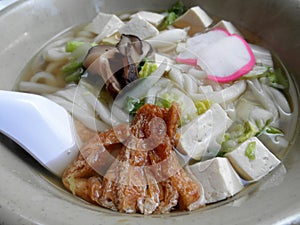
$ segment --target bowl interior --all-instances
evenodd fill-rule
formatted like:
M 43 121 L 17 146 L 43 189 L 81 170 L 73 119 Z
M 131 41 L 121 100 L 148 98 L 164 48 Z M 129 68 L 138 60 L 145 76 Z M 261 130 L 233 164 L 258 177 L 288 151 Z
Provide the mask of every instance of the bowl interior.
M 283 168 L 279 168 L 272 174 L 231 199 L 191 213 L 175 213 L 170 215 L 145 217 L 120 214 L 90 205 L 74 197 L 63 189 L 60 183 L 55 179 L 19 147 L 2 135 L 0 135 L 0 177 L 2 185 L 0 185 L 0 221 L 9 224 L 23 223 L 68 224 L 81 224 L 85 223 L 96 224 L 100 221 L 104 224 L 113 223 L 126 223 L 163 224 L 171 221 L 175 224 L 184 223 L 194 223 L 201 221 L 205 224 L 213 223 L 232 224 L 238 223 L 249 224 L 257 223 L 264 224 L 298 220 L 298 213 L 300 209 L 300 197 L 297 191 L 300 184 L 300 153 L 297 149 L 300 143 L 300 136 L 297 131 L 289 148 L 289 153 L 284 159 L 283 163 L 288 172 L 284 177 L 280 176 Z M 4 30 L 0 44 L 0 89 L 9 90 L 13 88 L 21 72 L 33 55 L 50 39 L 64 30 L 72 26 L 87 23 L 100 11 L 115 13 L 132 12 L 140 9 L 155 10 L 162 10 L 167 8 L 176 1 L 169 0 L 165 1 L 153 0 L 149 1 L 133 0 L 120 1 L 116 0 L 63 0 L 49 0 L 45 1 L 28 0 L 18 1 L 0 12 L 0 28 Z M 277 54 L 292 76 L 296 86 L 292 91 L 292 98 L 295 103 L 294 110 L 298 113 L 298 85 L 300 81 L 300 66 L 299 62 L 300 54 L 300 22 L 299 18 L 300 8 L 300 1 L 284 0 L 254 0 L 250 1 L 234 0 L 227 1 L 217 0 L 192 0 L 183 2 L 188 6 L 200 5 L 204 9 L 212 16 L 230 21 L 259 37 L 263 43 Z M 299 128 L 298 116 L 293 123 Z

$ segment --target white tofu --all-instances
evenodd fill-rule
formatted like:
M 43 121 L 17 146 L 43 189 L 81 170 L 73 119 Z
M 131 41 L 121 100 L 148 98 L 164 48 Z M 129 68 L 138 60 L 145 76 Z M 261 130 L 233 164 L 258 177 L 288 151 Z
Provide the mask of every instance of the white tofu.
M 263 65 L 263 66 L 272 67 L 274 66 L 271 51 L 261 46 L 253 44 L 249 44 L 250 47 L 254 55 L 256 60 L 256 64 Z
M 158 26 L 163 20 L 165 16 L 161 14 L 156 13 L 147 11 L 140 11 L 136 13 L 131 16 L 131 18 L 135 16 L 139 16 L 140 18 L 144 19 L 155 26 Z
M 237 172 L 243 179 L 248 180 L 257 180 L 269 173 L 273 169 L 279 164 L 280 164 L 280 160 L 276 158 L 276 156 L 269 151 L 258 138 L 254 137 L 244 142 L 233 151 L 225 155 L 229 160 Z M 255 146 L 254 153 L 255 159 L 250 159 L 246 154 L 246 150 L 250 143 L 255 142 Z
M 234 170 L 231 165 L 227 158 L 216 157 L 210 160 L 205 161 L 197 163 L 193 165 L 186 167 L 187 171 L 194 176 L 195 180 L 199 181 L 201 183 L 204 190 L 205 199 L 207 204 L 223 200 L 236 194 L 242 190 L 243 186 L 242 182 L 240 178 Z
M 123 26 L 120 28 L 119 32 L 122 34 L 129 34 L 137 36 L 141 39 L 146 39 L 157 35 L 159 32 L 156 27 L 151 24 L 144 19 L 138 16 L 135 16 Z
M 219 104 L 213 104 L 209 110 L 204 113 L 200 115 L 195 119 L 181 128 L 181 133 L 179 141 L 177 148 L 182 152 L 197 160 L 201 159 L 203 157 L 207 159 L 215 156 L 220 149 L 222 140 L 225 132 L 229 128 L 233 121 L 228 117 L 226 112 L 222 108 Z
M 188 34 L 191 36 L 199 32 L 204 32 L 208 26 L 212 25 L 213 20 L 207 15 L 205 11 L 200 8 L 199 6 L 196 6 L 191 8 L 185 13 L 177 19 L 175 21 L 173 24 L 176 28 L 177 27 L 181 28 L 190 27 Z
M 212 29 L 219 28 L 226 30 L 228 33 L 233 34 L 237 34 L 241 36 L 242 36 L 242 35 L 236 27 L 230 22 L 225 20 L 223 20 L 219 21 L 215 26 L 214 25 Z
M 112 14 L 108 14 L 100 12 L 92 21 L 92 22 L 88 24 L 85 28 L 85 30 L 92 32 L 99 35 L 94 39 L 97 41 L 101 40 L 106 37 L 110 36 L 117 32 L 124 24 L 117 16 Z

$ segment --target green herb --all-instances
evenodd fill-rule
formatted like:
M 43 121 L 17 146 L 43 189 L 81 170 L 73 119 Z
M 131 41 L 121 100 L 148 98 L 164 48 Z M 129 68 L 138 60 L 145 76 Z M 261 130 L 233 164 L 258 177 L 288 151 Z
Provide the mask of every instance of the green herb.
M 76 71 L 80 68 L 82 67 L 82 62 L 72 61 L 63 66 L 61 71 L 62 71 L 64 75 L 68 75 L 75 72 Z
M 159 30 L 163 30 L 167 28 L 169 26 L 173 24 L 174 22 L 179 16 L 177 15 L 173 12 L 172 12 L 168 14 L 164 19 L 162 23 L 161 25 L 160 23 Z
M 289 83 L 287 77 L 283 74 L 281 69 L 273 69 L 269 68 L 263 75 L 267 77 L 268 78 L 270 82 L 273 87 L 281 89 L 285 89 L 289 87 Z
M 83 44 L 84 44 L 84 42 L 78 41 L 69 41 L 66 43 L 65 50 L 66 48 L 66 52 L 73 52 L 76 48 L 77 50 L 77 47 Z
M 64 77 L 64 79 L 67 83 L 74 82 L 78 83 L 80 79 L 83 72 L 83 68 L 82 67 L 83 61 L 90 48 L 98 44 L 92 43 L 91 43 L 79 41 L 71 41 L 67 42 L 65 47 L 67 52 L 71 52 L 71 54 L 70 61 L 61 68 L 61 72 Z
M 255 158 L 256 142 L 254 141 L 252 142 L 250 142 L 247 147 L 245 153 L 245 154 L 249 159 L 250 160 L 254 160 Z
M 197 110 L 198 115 L 200 115 L 207 111 L 210 107 L 211 104 L 210 103 L 208 100 L 203 100 L 201 101 L 194 101 L 195 106 Z
M 126 103 L 125 110 L 130 113 L 128 114 L 135 115 L 137 111 L 137 110 L 145 104 L 145 100 L 144 99 L 140 99 L 133 97 L 129 96 L 128 95 L 126 99 Z
M 277 135 L 284 136 L 284 132 L 281 130 L 275 127 L 271 126 L 270 125 L 272 121 L 271 119 L 267 121 L 266 124 L 256 136 L 259 136 L 263 134 L 272 135 Z
M 182 103 L 178 101 L 179 99 L 179 97 L 175 94 L 171 92 L 172 93 L 166 92 L 168 93 L 164 93 L 159 99 L 157 99 L 155 104 L 160 107 L 165 108 L 167 109 L 171 107 L 171 106 L 174 101 L 178 103 L 181 109 L 182 109 Z
M 256 126 L 249 121 L 248 121 L 243 124 L 242 123 L 238 123 L 231 127 L 229 131 L 228 131 L 224 134 L 223 139 L 221 146 L 222 146 L 219 155 L 223 155 L 234 150 L 237 146 L 239 144 L 244 142 L 250 138 L 256 136 L 259 132 Z
M 165 29 L 169 26 L 172 25 L 177 18 L 186 12 L 187 8 L 185 6 L 182 1 L 178 1 L 176 4 L 171 7 L 168 11 L 168 15 L 164 18 L 163 22 L 159 25 L 158 29 L 160 30 L 164 30 Z
M 179 1 L 171 7 L 168 11 L 169 13 L 173 12 L 177 15 L 179 16 L 183 14 L 187 11 L 187 9 L 183 2 L 181 1 Z
M 267 134 L 278 135 L 284 135 L 283 131 L 280 130 L 280 129 L 270 126 L 266 128 L 265 131 Z
M 84 44 L 85 44 L 88 42 L 76 41 L 69 41 L 66 43 L 65 50 L 66 48 L 66 52 L 71 52 L 75 51 L 78 47 Z M 88 43 L 89 44 L 91 45 L 91 47 L 98 45 L 96 43 Z
M 68 83 L 73 82 L 78 83 L 80 81 L 82 73 L 82 71 L 83 70 L 79 69 L 78 70 L 70 74 L 65 77 L 65 81 Z
M 160 100 L 157 100 L 155 104 L 160 107 L 162 108 L 166 108 L 167 109 L 171 107 L 172 103 L 172 101 L 162 98 L 158 99 Z
M 145 78 L 152 74 L 157 68 L 157 64 L 150 62 L 146 60 L 143 65 L 142 65 L 140 70 L 139 73 L 139 77 L 141 78 Z
M 79 82 L 81 75 L 83 71 L 82 66 L 82 62 L 78 62 L 75 60 L 73 61 L 71 61 L 62 67 L 61 71 L 63 76 L 64 76 L 64 80 L 68 83 L 73 82 Z
M 243 134 L 238 138 L 238 142 L 241 143 L 254 136 L 258 133 L 258 132 L 257 128 L 250 122 L 248 121 L 244 123 L 243 132 Z

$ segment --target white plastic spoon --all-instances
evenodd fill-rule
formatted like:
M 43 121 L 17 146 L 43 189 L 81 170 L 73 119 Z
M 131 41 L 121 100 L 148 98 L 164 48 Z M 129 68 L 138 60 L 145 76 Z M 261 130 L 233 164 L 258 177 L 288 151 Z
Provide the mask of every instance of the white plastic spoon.
M 13 140 L 21 146 L 41 164 L 58 177 L 61 177 L 67 165 L 73 161 L 77 155 L 79 150 L 80 140 L 77 135 L 73 121 L 70 114 L 62 107 L 48 99 L 42 96 L 18 92 L 6 91 L 0 90 L 0 132 L 4 134 Z

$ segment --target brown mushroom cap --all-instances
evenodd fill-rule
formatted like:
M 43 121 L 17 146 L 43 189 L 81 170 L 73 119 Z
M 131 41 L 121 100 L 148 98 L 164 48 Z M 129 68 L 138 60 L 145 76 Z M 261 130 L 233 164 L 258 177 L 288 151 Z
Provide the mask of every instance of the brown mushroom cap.
M 137 65 L 146 57 L 152 56 L 153 50 L 150 44 L 146 42 L 141 40 L 137 37 L 133 35 L 126 35 L 122 34 L 120 42 L 116 46 L 106 45 L 101 45 L 91 48 L 88 53 L 83 63 L 84 68 L 86 68 L 89 73 L 93 74 L 97 74 L 102 77 L 106 85 L 107 90 L 109 91 L 112 97 L 116 97 L 120 90 L 130 83 L 139 78 L 138 75 Z
M 106 53 L 112 49 L 115 49 L 115 47 L 111 45 L 97 45 L 99 46 L 92 47 L 88 52 L 86 57 L 83 62 L 83 67 L 87 69 L 88 71 L 89 72 L 93 74 L 100 74 L 100 70 L 99 72 L 98 69 L 96 65 L 91 66 L 95 61 L 97 59 L 103 54 Z
M 116 46 L 119 50 L 121 54 L 126 55 L 130 55 L 134 63 L 138 64 L 140 62 L 146 57 L 150 57 L 153 53 L 153 49 L 151 45 L 147 42 L 140 39 L 136 36 L 132 35 L 127 35 L 123 34 L 122 33 L 120 42 Z

